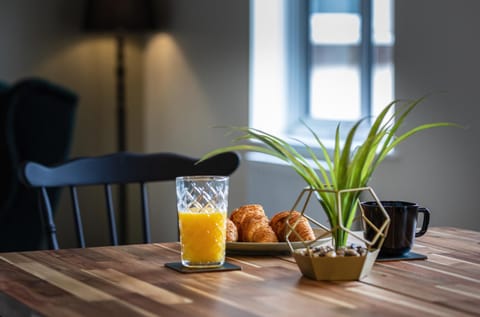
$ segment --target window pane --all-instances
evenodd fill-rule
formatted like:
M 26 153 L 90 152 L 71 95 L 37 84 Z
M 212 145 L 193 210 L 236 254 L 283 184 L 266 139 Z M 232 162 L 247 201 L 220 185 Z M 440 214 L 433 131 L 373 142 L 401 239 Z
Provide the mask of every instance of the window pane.
M 311 104 L 310 111 L 310 116 L 316 119 L 339 120 L 355 120 L 361 116 L 360 108 L 360 73 L 357 65 L 345 63 L 334 64 L 326 63 L 323 64 L 317 61 L 316 66 L 311 69 L 311 81 L 310 100 Z M 347 49 L 340 50 L 339 55 L 344 54 L 355 54 Z M 336 54 L 335 50 L 325 50 L 331 51 L 331 55 Z M 329 53 L 323 52 L 324 56 Z
M 337 123 L 342 120 L 342 132 L 348 131 L 355 121 L 371 115 L 375 116 L 386 105 L 393 100 L 393 80 L 394 76 L 393 53 L 394 38 L 393 25 L 393 0 L 253 0 L 252 20 L 251 99 L 250 124 L 255 127 L 286 136 L 290 136 L 310 142 L 311 134 L 301 122 L 306 122 L 323 140 L 334 140 Z M 362 138 L 368 127 L 368 120 L 358 130 L 358 137 Z
M 361 75 L 360 71 L 361 37 L 361 18 L 358 0 L 343 0 L 339 1 L 311 0 L 310 5 L 310 53 L 310 99 L 309 114 L 311 118 L 322 120 L 357 120 L 362 116 L 361 109 Z
M 393 56 L 393 48 L 394 42 L 392 0 L 373 0 L 373 30 L 374 52 L 373 77 L 373 108 L 372 110 L 373 114 L 378 114 L 384 106 L 394 99 L 393 84 L 394 73 Z

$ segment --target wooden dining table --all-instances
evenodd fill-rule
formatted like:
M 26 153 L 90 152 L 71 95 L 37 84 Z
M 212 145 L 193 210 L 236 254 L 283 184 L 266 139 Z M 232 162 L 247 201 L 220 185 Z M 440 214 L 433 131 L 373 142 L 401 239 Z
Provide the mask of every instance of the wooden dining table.
M 436 227 L 429 229 L 426 235 L 416 240 L 413 251 L 427 256 L 426 260 L 403 260 L 376 262 L 368 276 L 360 281 L 317 281 L 302 276 L 293 258 L 287 254 L 251 255 L 239 254 L 226 256 L 229 263 L 239 266 L 242 270 L 196 273 L 181 273 L 166 267 L 166 263 L 179 262 L 179 242 L 71 249 L 5 253 L 0 253 L 0 316 L 174 316 L 267 316 L 271 317 L 288 316 L 443 316 L 480 316 L 480 232 L 450 227 Z

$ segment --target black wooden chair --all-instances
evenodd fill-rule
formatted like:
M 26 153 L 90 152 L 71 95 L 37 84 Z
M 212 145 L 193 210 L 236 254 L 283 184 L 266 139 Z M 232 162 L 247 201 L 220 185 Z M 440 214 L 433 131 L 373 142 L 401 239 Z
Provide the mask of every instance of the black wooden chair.
M 25 162 L 21 169 L 20 179 L 28 186 L 38 189 L 42 204 L 45 223 L 51 249 L 59 249 L 54 218 L 50 198 L 46 189 L 54 187 L 69 187 L 79 245 L 85 248 L 85 242 L 79 201 L 77 191 L 78 187 L 98 185 L 103 185 L 105 194 L 110 231 L 111 245 L 118 245 L 117 231 L 112 192 L 112 185 L 131 184 L 138 183 L 140 187 L 143 227 L 143 237 L 144 243 L 151 243 L 150 232 L 149 209 L 147 183 L 174 180 L 177 176 L 196 175 L 231 175 L 239 165 L 239 156 L 233 152 L 226 153 L 218 155 L 197 164 L 198 159 L 177 154 L 169 153 L 140 154 L 123 152 L 103 156 L 79 158 L 54 166 L 50 167 L 33 162 Z

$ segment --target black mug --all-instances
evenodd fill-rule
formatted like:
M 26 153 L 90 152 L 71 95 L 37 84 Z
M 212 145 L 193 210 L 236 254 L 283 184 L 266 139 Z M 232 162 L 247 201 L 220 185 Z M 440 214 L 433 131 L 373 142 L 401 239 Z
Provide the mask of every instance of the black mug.
M 387 235 L 378 255 L 386 257 L 402 256 L 410 252 L 414 242 L 415 237 L 419 237 L 425 234 L 428 228 L 430 217 L 430 211 L 426 208 L 420 206 L 416 203 L 401 201 L 380 201 L 391 220 Z M 377 227 L 381 226 L 385 219 L 383 214 L 376 201 L 361 202 L 365 216 Z M 372 228 L 366 225 L 365 238 L 371 241 L 374 237 L 376 233 Z M 419 231 L 417 228 L 417 221 L 419 212 L 423 214 L 423 221 Z

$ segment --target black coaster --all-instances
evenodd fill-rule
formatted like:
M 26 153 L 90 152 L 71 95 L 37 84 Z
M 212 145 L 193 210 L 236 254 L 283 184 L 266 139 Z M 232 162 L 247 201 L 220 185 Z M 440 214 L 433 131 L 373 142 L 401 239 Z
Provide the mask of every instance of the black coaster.
M 181 262 L 173 262 L 169 263 L 165 263 L 165 267 L 167 267 L 176 271 L 183 273 L 192 273 L 213 272 L 228 271 L 237 270 L 241 270 L 241 267 L 227 262 L 225 262 L 223 266 L 219 267 L 211 268 L 190 268 L 183 266 Z
M 392 261 L 398 261 L 417 260 L 423 260 L 427 259 L 427 256 L 425 255 L 412 252 L 410 252 L 400 256 L 384 256 L 378 255 L 378 256 L 376 260 L 377 262 Z

